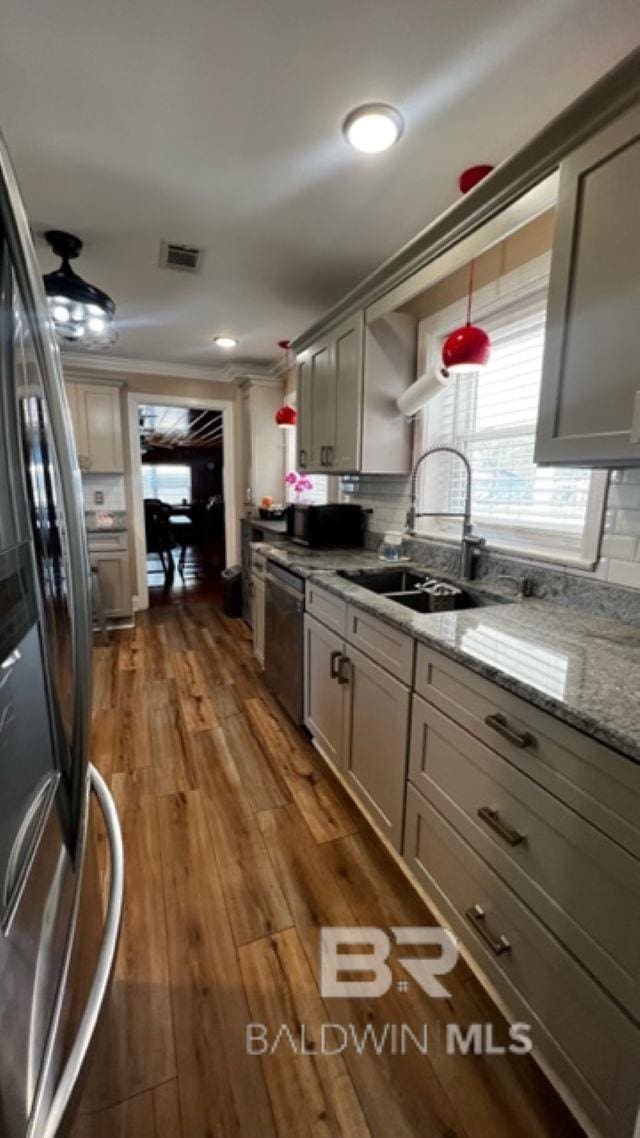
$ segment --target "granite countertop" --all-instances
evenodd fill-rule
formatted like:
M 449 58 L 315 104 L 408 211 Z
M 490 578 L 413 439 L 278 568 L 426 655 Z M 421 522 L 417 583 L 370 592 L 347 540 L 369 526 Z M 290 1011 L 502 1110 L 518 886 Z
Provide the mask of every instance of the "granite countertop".
M 455 612 L 423 614 L 413 612 L 332 572 L 307 574 L 330 591 L 359 606 L 501 686 L 635 761 L 640 761 L 640 630 L 628 624 L 534 598 Z
M 268 558 L 302 577 L 307 578 L 318 572 L 328 572 L 341 569 L 380 568 L 381 562 L 377 554 L 361 549 L 328 550 L 320 549 L 310 549 L 287 540 L 271 545 L 264 544 L 264 548 Z
M 263 530 L 267 532 L 282 534 L 286 534 L 286 520 L 264 520 L 257 517 L 249 516 L 245 516 L 240 520 L 254 528 Z

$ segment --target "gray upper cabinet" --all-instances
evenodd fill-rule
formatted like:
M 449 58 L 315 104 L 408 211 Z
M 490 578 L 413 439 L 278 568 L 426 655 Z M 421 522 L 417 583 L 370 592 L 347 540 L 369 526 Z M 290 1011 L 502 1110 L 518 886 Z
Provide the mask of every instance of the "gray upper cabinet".
M 640 463 L 640 366 L 638 362 L 638 325 L 640 317 L 640 107 L 636 106 L 580 147 L 561 165 L 558 209 L 552 263 L 540 410 L 536 446 L 536 461 L 543 463 L 602 466 Z
M 299 442 L 298 462 L 301 469 L 321 473 L 408 473 L 411 460 L 410 429 L 396 407 L 397 396 L 415 379 L 415 352 L 416 334 L 414 318 L 395 312 L 366 326 L 364 313 L 360 310 L 302 353 L 298 358 Z

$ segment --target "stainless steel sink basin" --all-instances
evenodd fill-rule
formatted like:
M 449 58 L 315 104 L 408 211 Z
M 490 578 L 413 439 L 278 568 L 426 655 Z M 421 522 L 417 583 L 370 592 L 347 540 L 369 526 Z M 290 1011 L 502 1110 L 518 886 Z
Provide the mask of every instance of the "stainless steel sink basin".
M 428 593 L 417 591 L 401 594 L 388 594 L 388 598 L 414 611 L 422 613 L 463 610 L 505 603 L 509 603 L 509 598 L 484 593 L 473 589 L 461 588 L 460 593 L 454 596 L 445 598 L 434 596 Z
M 364 588 L 417 612 L 422 613 L 463 610 L 499 604 L 511 603 L 511 598 L 489 592 L 456 580 L 448 580 L 412 570 L 398 568 L 377 570 L 340 570 L 337 574 Z M 420 586 L 428 581 L 454 586 L 457 591 L 454 595 L 444 596 L 421 590 Z
M 368 590 L 380 594 L 409 592 L 427 579 L 427 573 L 418 573 L 411 570 L 399 568 L 391 568 L 387 569 L 339 570 L 338 575 L 350 580 Z

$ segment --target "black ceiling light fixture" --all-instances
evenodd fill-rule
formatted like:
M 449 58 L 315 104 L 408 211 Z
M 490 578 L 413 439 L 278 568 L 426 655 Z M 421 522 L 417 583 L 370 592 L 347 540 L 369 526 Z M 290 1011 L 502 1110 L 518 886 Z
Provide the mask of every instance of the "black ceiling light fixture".
M 117 340 L 115 321 L 116 304 L 105 292 L 82 279 L 71 267 L 69 262 L 79 256 L 84 244 L 78 237 L 62 231 L 48 230 L 43 235 L 57 257 L 61 257 L 61 264 L 58 269 L 45 275 L 43 279 L 50 313 L 59 343 L 63 346 L 74 344 L 88 350 L 95 350 L 109 346 Z

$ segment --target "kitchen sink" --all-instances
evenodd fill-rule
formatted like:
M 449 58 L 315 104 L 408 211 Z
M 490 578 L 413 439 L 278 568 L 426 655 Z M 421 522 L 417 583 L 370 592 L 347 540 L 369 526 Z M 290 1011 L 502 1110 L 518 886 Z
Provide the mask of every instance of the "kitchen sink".
M 397 568 L 399 569 L 339 570 L 338 575 L 350 580 L 368 590 L 379 594 L 400 593 L 411 591 L 428 579 L 428 574 Z
M 401 594 L 387 594 L 388 599 L 393 600 L 405 607 L 417 612 L 424 613 L 447 611 L 456 611 L 507 603 L 512 599 L 491 594 L 487 594 L 477 590 L 460 587 L 460 592 L 454 596 L 446 597 L 434 596 L 428 593 L 419 591 Z
M 435 578 L 430 574 L 404 569 L 338 571 L 338 575 L 353 582 L 363 588 L 382 596 L 416 612 L 427 613 L 464 610 L 512 602 L 512 598 L 489 592 L 458 581 Z M 426 581 L 444 586 L 453 586 L 457 592 L 445 595 L 424 591 L 420 588 Z

